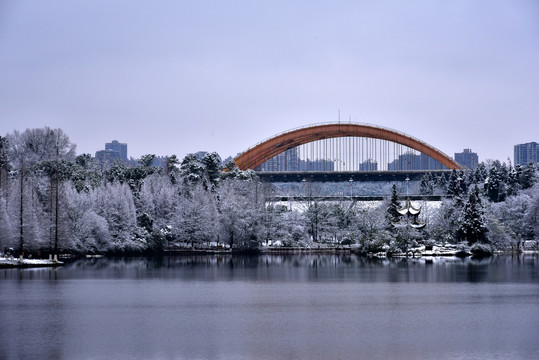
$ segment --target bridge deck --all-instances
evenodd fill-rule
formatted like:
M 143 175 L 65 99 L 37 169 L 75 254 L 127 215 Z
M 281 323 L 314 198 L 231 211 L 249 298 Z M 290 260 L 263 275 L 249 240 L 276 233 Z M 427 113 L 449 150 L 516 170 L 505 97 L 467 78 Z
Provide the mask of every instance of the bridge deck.
M 367 201 L 381 201 L 388 198 L 391 195 L 383 196 L 344 196 L 343 195 L 339 196 L 275 196 L 267 198 L 266 201 L 271 202 L 280 202 L 295 201 L 302 202 L 325 201 L 349 201 L 351 200 L 356 202 Z M 448 196 L 434 195 L 410 195 L 409 198 L 413 201 L 440 201 Z
M 351 179 L 354 181 L 405 181 L 407 177 L 412 181 L 419 181 L 423 175 L 429 173 L 436 177 L 443 174 L 448 176 L 452 170 L 411 170 L 409 171 L 372 171 L 350 172 L 325 171 L 317 172 L 278 172 L 260 171 L 256 173 L 262 181 L 271 182 L 302 182 L 303 180 L 311 182 L 345 182 Z

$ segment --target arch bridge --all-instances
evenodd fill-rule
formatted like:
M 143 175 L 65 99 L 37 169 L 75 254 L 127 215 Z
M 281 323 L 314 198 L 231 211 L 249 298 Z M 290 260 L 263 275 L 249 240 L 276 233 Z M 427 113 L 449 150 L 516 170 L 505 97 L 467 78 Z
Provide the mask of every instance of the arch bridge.
M 459 165 L 450 157 L 434 147 L 418 139 L 395 130 L 369 124 L 343 123 L 338 122 L 312 125 L 295 129 L 279 134 L 261 142 L 248 149 L 234 159 L 241 170 L 252 169 L 261 174 L 276 176 L 289 174 L 309 173 L 313 175 L 319 173 L 323 177 L 331 173 L 336 173 L 364 175 L 383 172 L 400 177 L 405 173 L 432 171 L 441 172 L 453 169 L 460 169 Z

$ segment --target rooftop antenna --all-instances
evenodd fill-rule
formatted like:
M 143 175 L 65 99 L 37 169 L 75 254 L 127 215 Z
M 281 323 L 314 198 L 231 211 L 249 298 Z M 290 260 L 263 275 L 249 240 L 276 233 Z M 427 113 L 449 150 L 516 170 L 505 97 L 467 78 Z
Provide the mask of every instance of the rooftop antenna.
M 338 111 L 338 121 L 340 125 L 340 108 Z

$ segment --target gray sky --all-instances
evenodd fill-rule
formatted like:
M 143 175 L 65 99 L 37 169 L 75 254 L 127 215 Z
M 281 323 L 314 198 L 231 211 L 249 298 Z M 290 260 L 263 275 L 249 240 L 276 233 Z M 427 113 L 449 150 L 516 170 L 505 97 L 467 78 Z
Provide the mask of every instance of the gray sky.
M 77 153 L 94 153 L 112 139 L 128 143 L 129 156 L 137 157 L 146 153 L 183 155 L 201 150 L 216 151 L 223 157 L 236 154 L 264 139 L 285 130 L 314 123 L 337 121 L 340 109 L 341 120 L 382 125 L 413 135 L 450 155 L 470 147 L 479 154 L 480 160 L 513 158 L 513 144 L 539 140 L 539 0 L 418 1 L 214 1 L 0 0 L 0 135 L 27 128 L 48 126 L 62 128 L 78 146 Z

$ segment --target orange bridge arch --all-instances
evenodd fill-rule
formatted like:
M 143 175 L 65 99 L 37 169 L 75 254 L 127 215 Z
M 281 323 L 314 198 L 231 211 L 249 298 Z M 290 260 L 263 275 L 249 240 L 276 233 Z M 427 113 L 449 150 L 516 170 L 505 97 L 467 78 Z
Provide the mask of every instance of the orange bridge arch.
M 436 160 L 450 169 L 460 169 L 460 166 L 451 158 L 439 150 L 428 144 L 422 141 L 410 136 L 394 130 L 373 125 L 349 123 L 328 123 L 308 126 L 288 131 L 275 136 L 264 141 L 248 149 L 239 155 L 234 159 L 237 165 L 241 170 L 254 169 L 268 160 L 285 151 L 304 144 L 319 140 L 342 137 L 361 137 L 385 140 L 403 145 L 418 151 Z

